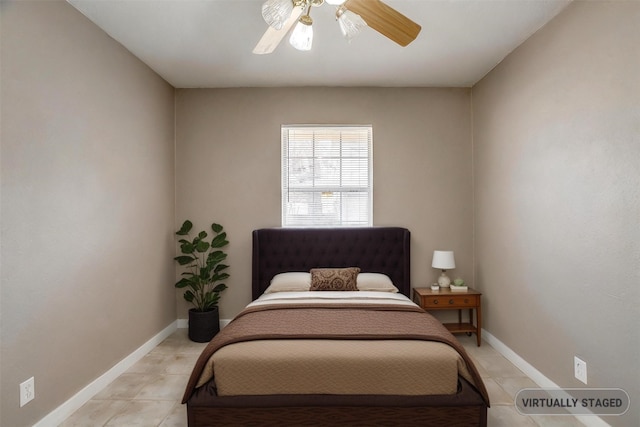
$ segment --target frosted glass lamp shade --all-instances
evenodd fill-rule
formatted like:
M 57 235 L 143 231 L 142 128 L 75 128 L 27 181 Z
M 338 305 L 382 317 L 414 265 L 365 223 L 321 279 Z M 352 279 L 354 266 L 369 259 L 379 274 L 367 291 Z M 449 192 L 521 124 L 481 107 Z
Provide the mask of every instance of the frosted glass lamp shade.
M 296 25 L 292 33 L 289 41 L 292 46 L 297 49 L 302 51 L 306 51 L 310 50 L 312 46 L 313 36 L 313 31 L 312 22 L 311 18 L 307 15 L 303 15 L 300 20 Z
M 367 23 L 357 14 L 353 12 L 348 10 L 344 10 L 339 14 L 338 18 L 338 22 L 342 33 L 345 38 L 350 41 L 352 39 L 357 35 L 358 35 L 363 28 L 367 27 Z
M 280 30 L 291 15 L 294 7 L 292 0 L 266 0 L 262 6 L 262 16 L 267 24 L 277 30 Z

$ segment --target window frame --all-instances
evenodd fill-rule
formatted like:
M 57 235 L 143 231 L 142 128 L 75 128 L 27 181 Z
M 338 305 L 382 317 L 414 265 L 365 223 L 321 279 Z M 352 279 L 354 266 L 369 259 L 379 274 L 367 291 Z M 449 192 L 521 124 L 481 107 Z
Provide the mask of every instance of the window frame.
M 306 125 L 281 125 L 281 226 L 287 228 L 311 227 L 315 228 L 340 227 L 373 227 L 373 125 Z M 322 221 L 322 214 L 299 215 L 297 222 L 290 211 L 290 197 L 293 193 L 312 198 L 327 194 L 334 200 L 329 200 L 328 204 L 333 206 L 334 211 L 326 216 L 327 222 Z M 311 173 L 313 184 L 291 186 L 291 159 L 299 158 L 301 164 L 304 158 L 312 169 Z M 333 179 L 316 171 L 323 160 L 327 162 L 339 160 L 339 177 L 338 184 L 326 185 L 315 185 L 318 179 Z M 307 132 L 311 134 L 311 156 L 291 156 L 291 147 L 296 131 L 300 133 Z M 345 144 L 349 143 L 349 134 L 362 132 L 364 137 L 353 141 L 361 144 L 366 143 L 366 155 L 345 155 Z M 340 156 L 323 156 L 318 154 L 317 145 L 331 142 L 323 141 L 319 135 L 329 135 L 328 140 L 338 139 Z M 359 208 L 367 211 L 356 220 L 346 217 L 350 201 Z M 345 176 L 350 171 L 354 171 L 355 181 L 362 181 L 362 172 L 366 172 L 366 184 L 343 185 Z M 325 202 L 315 200 L 306 203 L 307 210 L 316 210 Z M 365 169 L 353 165 L 364 161 Z M 366 201 L 358 200 L 360 195 L 364 195 Z M 338 221 L 328 221 L 332 215 Z M 363 148 L 356 146 L 356 152 Z M 352 167 L 344 166 L 350 162 Z M 303 137 L 296 142 L 304 141 Z M 297 176 L 302 177 L 303 172 Z M 306 207 L 304 202 L 301 206 Z

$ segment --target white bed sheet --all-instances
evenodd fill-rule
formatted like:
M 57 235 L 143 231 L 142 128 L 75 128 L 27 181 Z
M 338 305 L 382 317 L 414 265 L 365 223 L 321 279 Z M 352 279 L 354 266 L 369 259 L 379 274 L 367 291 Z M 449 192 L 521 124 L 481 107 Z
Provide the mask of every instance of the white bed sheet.
M 417 305 L 403 294 L 397 293 L 370 291 L 304 291 L 302 292 L 280 292 L 260 295 L 260 297 L 247 306 L 252 307 L 268 304 L 287 303 L 306 304 L 327 303 L 329 304 L 334 303 L 373 304 L 392 304 L 412 306 Z

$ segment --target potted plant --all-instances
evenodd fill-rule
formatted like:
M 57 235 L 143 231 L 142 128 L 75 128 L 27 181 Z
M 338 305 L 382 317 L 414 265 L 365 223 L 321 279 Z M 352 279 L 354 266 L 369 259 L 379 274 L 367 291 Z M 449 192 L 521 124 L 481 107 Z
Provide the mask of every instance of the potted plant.
M 460 278 L 456 278 L 450 286 L 450 290 L 453 291 L 466 291 L 469 289 L 468 288 L 465 284 L 464 280 Z
M 215 223 L 211 225 L 213 236 L 210 241 L 206 240 L 208 236 L 207 232 L 201 230 L 193 239 L 190 234 L 193 225 L 191 221 L 186 220 L 176 234 L 184 237 L 179 240 L 182 255 L 173 258 L 187 270 L 182 273 L 182 278 L 175 284 L 176 288 L 185 288 L 184 299 L 195 306 L 189 310 L 189 338 L 196 342 L 209 342 L 219 330 L 219 315 L 218 304 L 221 292 L 227 288 L 226 284 L 220 283 L 228 278 L 229 274 L 224 271 L 229 267 L 222 262 L 227 258 L 227 254 L 220 249 L 228 245 L 227 236 L 221 225 Z

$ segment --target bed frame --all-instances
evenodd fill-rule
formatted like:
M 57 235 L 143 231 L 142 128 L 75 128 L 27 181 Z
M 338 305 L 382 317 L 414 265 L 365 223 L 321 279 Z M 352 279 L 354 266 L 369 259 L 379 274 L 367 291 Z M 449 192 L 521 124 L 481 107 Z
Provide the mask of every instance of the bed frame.
M 422 396 L 320 395 L 254 396 L 217 396 L 214 385 L 206 384 L 195 392 L 187 402 L 189 427 L 238 425 L 282 426 L 289 425 L 304 426 L 343 425 L 356 426 L 389 425 L 486 426 L 488 404 L 474 387 L 460 377 L 459 393 L 452 395 Z M 254 230 L 253 235 L 252 293 L 254 300 L 262 294 L 275 274 L 291 271 L 307 271 L 315 267 L 360 267 L 362 272 L 375 272 L 387 274 L 402 293 L 410 297 L 410 231 L 399 227 L 374 227 L 370 228 L 308 229 L 274 228 Z

